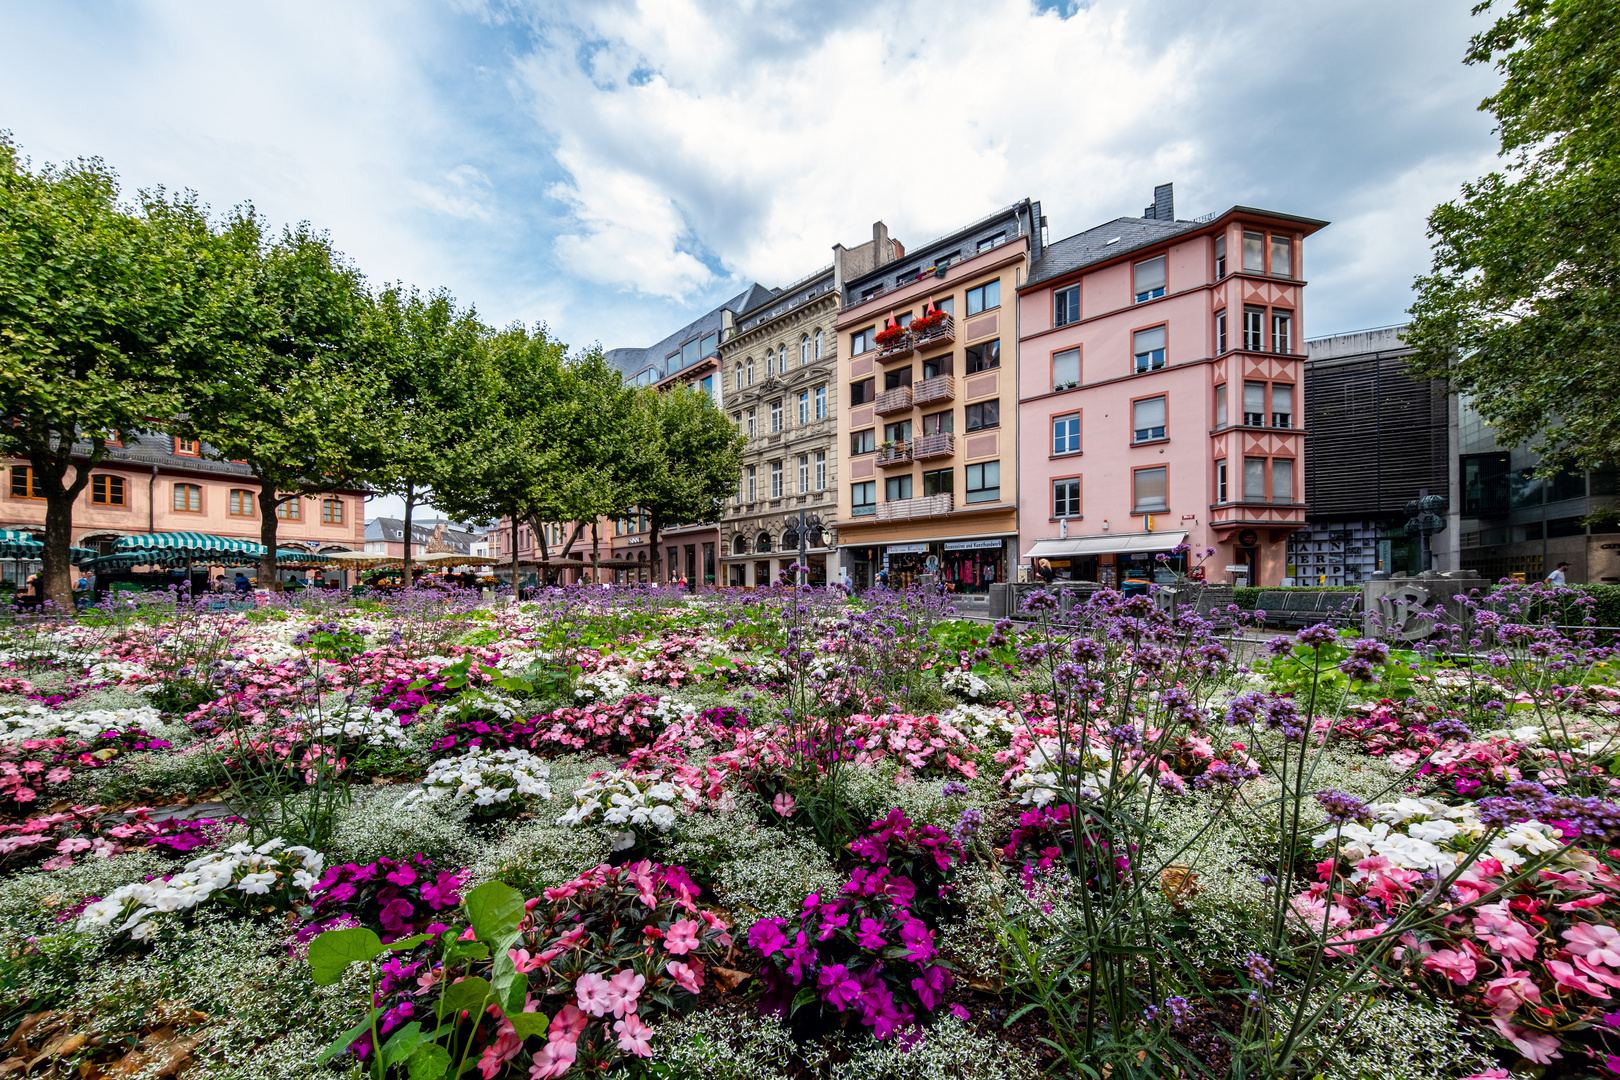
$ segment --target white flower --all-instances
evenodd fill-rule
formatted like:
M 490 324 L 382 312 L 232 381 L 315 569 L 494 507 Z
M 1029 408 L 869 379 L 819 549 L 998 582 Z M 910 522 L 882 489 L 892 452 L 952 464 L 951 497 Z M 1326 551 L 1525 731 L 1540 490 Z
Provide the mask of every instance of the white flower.
M 432 764 L 420 786 L 407 794 L 396 805 L 402 807 L 416 800 L 430 801 L 473 794 L 476 805 L 485 806 L 510 800 L 513 793 L 548 799 L 553 797 L 548 783 L 549 767 L 544 761 L 521 749 L 489 750 L 475 747 L 459 757 L 439 760 Z
M 268 892 L 270 888 L 276 881 L 276 875 L 272 871 L 246 874 L 235 886 L 240 890 L 251 895 L 260 895 Z

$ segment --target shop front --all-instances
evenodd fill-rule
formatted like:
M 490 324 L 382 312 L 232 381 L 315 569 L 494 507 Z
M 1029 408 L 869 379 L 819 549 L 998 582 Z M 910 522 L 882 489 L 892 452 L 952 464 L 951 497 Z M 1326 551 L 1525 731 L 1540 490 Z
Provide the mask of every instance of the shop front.
M 985 593 L 994 582 L 1007 580 L 1008 548 L 1011 537 L 990 537 L 946 540 L 929 540 L 861 547 L 844 547 L 844 562 L 857 589 L 871 588 L 880 570 L 888 570 L 890 587 L 897 589 L 938 584 L 955 593 Z
M 1161 562 L 1158 557 L 1185 543 L 1188 534 L 1184 532 L 1152 532 L 1038 540 L 1024 555 L 1031 580 L 1043 580 L 1042 569 L 1049 569 L 1053 579 L 1096 582 L 1110 588 L 1119 588 L 1128 583 L 1169 583 L 1188 571 L 1186 556 L 1181 553 Z

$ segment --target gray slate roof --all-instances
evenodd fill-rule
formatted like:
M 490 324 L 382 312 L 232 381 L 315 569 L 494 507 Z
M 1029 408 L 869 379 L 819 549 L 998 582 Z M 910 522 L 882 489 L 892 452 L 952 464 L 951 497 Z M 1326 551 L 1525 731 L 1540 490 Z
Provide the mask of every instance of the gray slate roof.
M 446 525 L 444 540 L 460 553 L 468 552 L 471 541 L 480 538 L 482 534 L 456 523 L 435 519 L 423 523 L 413 519 L 412 526 L 413 544 L 424 544 L 433 538 L 435 527 L 442 522 Z M 404 519 L 378 517 L 366 521 L 365 540 L 369 542 L 383 541 L 403 543 Z
M 1124 253 L 1152 246 L 1179 235 L 1201 227 L 1208 222 L 1121 217 L 1048 245 L 1040 257 L 1032 261 L 1026 288 L 1084 267 L 1115 258 Z
M 755 282 L 751 284 L 747 289 L 654 344 L 646 347 L 625 347 L 605 350 L 605 358 L 627 377 L 633 376 L 651 366 L 657 373 L 656 378 L 661 379 L 669 374 L 666 368 L 666 357 L 685 342 L 708 333 L 718 333 L 722 325 L 722 312 L 730 310 L 734 315 L 769 301 L 776 293 Z

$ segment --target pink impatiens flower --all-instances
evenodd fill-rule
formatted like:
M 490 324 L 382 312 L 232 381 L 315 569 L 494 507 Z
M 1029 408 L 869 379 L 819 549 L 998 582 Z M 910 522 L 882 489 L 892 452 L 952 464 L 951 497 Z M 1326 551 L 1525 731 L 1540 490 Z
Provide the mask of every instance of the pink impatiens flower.
M 613 1029 L 618 1034 L 617 1045 L 620 1050 L 642 1057 L 652 1057 L 652 1052 L 649 1040 L 653 1030 L 650 1026 L 644 1024 L 636 1014 L 632 1013 L 613 1025 Z
M 1540 1004 L 1540 990 L 1526 974 L 1514 971 L 1510 962 L 1504 961 L 1504 976 L 1487 984 L 1484 998 L 1498 1016 L 1509 1015 L 1525 1004 Z
M 530 1080 L 554 1080 L 563 1076 L 572 1068 L 577 1056 L 577 1040 L 561 1040 L 553 1039 L 534 1057 L 530 1072 Z
M 796 811 L 795 798 L 791 794 L 779 793 L 772 801 L 772 809 L 783 817 L 789 817 Z
M 580 976 L 575 985 L 578 1007 L 581 1012 L 600 1017 L 612 1009 L 615 996 L 608 980 L 597 974 L 588 972 Z
M 1568 947 L 1570 952 L 1594 962 L 1606 964 L 1611 967 L 1620 967 L 1620 933 L 1613 927 L 1606 924 L 1593 924 L 1581 923 L 1563 932 L 1562 937 L 1569 943 Z
M 636 1011 L 640 991 L 645 986 L 646 978 L 630 969 L 623 969 L 615 972 L 609 982 L 608 1008 L 617 1018 Z
M 1585 976 L 1568 963 L 1556 960 L 1548 960 L 1545 965 L 1554 978 L 1558 985 L 1583 992 L 1606 1000 L 1610 995 L 1599 982 Z
M 702 931 L 702 925 L 696 921 L 683 919 L 675 922 L 670 926 L 664 943 L 667 950 L 677 955 L 683 955 L 701 946 L 700 935 Z
M 1437 951 L 1423 959 L 1422 967 L 1443 974 L 1457 985 L 1465 985 L 1473 980 L 1477 973 L 1477 966 L 1474 958 L 1462 952 L 1447 949 Z
M 1549 1034 L 1531 1031 L 1510 1023 L 1504 1015 L 1497 1015 L 1492 1020 L 1495 1027 L 1529 1060 L 1538 1064 L 1548 1064 L 1552 1059 L 1563 1057 L 1558 1051 L 1559 1041 L 1557 1037 Z
M 682 988 L 692 993 L 697 994 L 701 992 L 703 966 L 695 960 L 690 965 L 680 961 L 673 961 L 666 965 L 666 970 Z

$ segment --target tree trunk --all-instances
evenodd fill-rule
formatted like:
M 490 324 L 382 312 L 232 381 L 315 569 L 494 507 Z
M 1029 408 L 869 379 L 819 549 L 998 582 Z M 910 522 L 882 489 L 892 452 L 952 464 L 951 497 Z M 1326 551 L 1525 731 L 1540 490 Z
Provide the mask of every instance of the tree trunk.
M 277 511 L 280 503 L 299 497 L 295 495 L 284 501 L 273 486 L 260 477 L 260 490 L 258 498 L 261 518 L 260 541 L 266 550 L 261 554 L 258 566 L 259 586 L 278 592 L 281 587 L 276 575 L 277 568 L 276 561 L 278 521 Z
M 599 555 L 599 540 L 598 523 L 593 521 L 591 525 L 592 543 L 592 584 L 600 584 Z
M 416 489 L 414 484 L 407 483 L 405 492 L 403 525 L 404 541 L 404 555 L 402 571 L 402 583 L 408 588 L 411 584 L 413 535 L 412 520 Z
M 584 523 L 576 523 L 573 532 L 565 545 L 561 551 L 559 557 L 564 559 L 568 558 L 575 544 L 583 534 L 584 528 Z
M 512 594 L 514 601 L 521 600 L 519 579 L 518 532 L 518 516 L 515 509 L 510 513 L 512 550 L 511 554 Z
M 84 466 L 78 470 L 72 483 L 66 483 L 66 474 L 72 463 L 72 450 L 77 430 L 57 431 L 54 438 L 46 428 L 43 448 L 28 455 L 46 500 L 45 538 L 38 592 L 65 613 L 73 613 L 73 579 L 70 553 L 74 503 L 89 481 L 92 469 L 105 456 L 105 446 L 101 438 L 92 439 L 91 453 Z
M 661 523 L 659 515 L 655 512 L 649 516 L 650 523 L 649 542 L 651 546 L 650 563 L 653 571 L 654 583 L 658 583 L 658 577 L 657 568 L 660 564 L 660 553 L 659 538 L 661 531 Z

